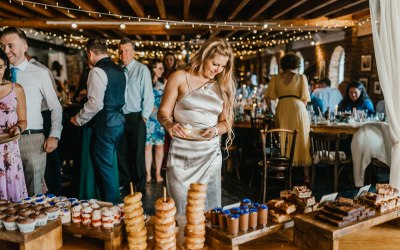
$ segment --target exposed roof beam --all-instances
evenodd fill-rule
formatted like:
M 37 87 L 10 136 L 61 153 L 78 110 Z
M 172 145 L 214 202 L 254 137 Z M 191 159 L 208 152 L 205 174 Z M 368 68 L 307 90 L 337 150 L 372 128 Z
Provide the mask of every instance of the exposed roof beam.
M 184 20 L 188 20 L 189 19 L 190 5 L 190 0 L 184 0 Z
M 330 17 L 334 18 L 344 16 L 350 14 L 355 14 L 369 10 L 369 2 L 364 2 L 364 3 L 344 9 L 340 11 L 336 12 L 332 15 Z
M 17 19 L 19 18 L 8 11 L 6 11 L 0 10 L 0 15 L 3 19 L 4 17 L 6 18 L 13 19 Z
M 88 1 L 80 0 L 70 0 L 71 2 L 79 8 L 80 7 L 82 9 L 94 12 L 99 12 L 93 6 L 92 7 Z M 97 15 L 88 15 L 93 18 L 97 19 L 101 18 Z
M 99 1 L 101 4 L 102 5 L 109 11 L 114 14 L 121 15 L 122 13 L 118 7 L 113 3 L 109 0 L 99 0 Z
M 145 15 L 144 10 L 140 3 L 136 0 L 127 0 L 127 1 L 130 6 L 135 12 L 138 17 L 144 17 Z
M 78 17 L 71 12 L 68 12 L 67 10 L 59 8 L 55 8 L 55 10 L 67 17 L 70 18 L 76 18 Z M 41 0 L 42 3 L 46 4 L 57 5 L 58 0 Z
M 208 20 L 212 18 L 221 0 L 213 0 L 213 3 L 207 15 L 206 19 Z
M 234 19 L 238 14 L 245 6 L 250 0 L 242 0 L 242 1 L 235 9 L 227 19 L 230 20 Z
M 20 7 L 15 5 L 16 4 L 11 4 L 8 2 L 1 1 L 0 4 L 0 8 L 8 12 L 10 12 L 23 17 L 36 18 L 37 16 L 29 11 L 27 11 L 24 9 Z
M 166 11 L 165 7 L 164 0 L 156 0 L 156 2 L 159 12 L 160 16 L 162 19 L 166 19 L 167 15 L 166 16 Z
M 296 8 L 302 4 L 308 1 L 309 0 L 298 0 L 297 2 L 289 6 L 279 13 L 278 13 L 272 17 L 272 19 L 276 19 L 283 16 L 283 15 L 287 13 L 293 9 Z
M 24 5 L 23 6 L 34 12 L 44 16 L 47 18 L 53 18 L 56 16 L 48 9 L 46 9 L 41 6 L 35 7 L 37 6 L 33 6 L 33 4 L 28 3 L 24 3 Z
M 263 13 L 267 9 L 278 0 L 271 0 L 269 1 L 263 5 L 260 9 L 249 18 L 249 20 L 253 20 L 255 19 Z
M 300 18 L 305 16 L 313 12 L 323 8 L 339 0 L 319 0 L 319 2 L 315 2 L 315 3 L 311 9 L 309 4 L 303 6 L 305 7 L 301 8 L 299 8 L 294 12 L 296 12 L 293 17 L 294 18 Z
M 342 0 L 334 4 L 328 6 L 328 7 L 319 10 L 319 11 L 310 14 L 310 17 L 313 18 L 324 16 L 328 16 L 342 10 L 353 6 L 364 2 L 366 2 L 369 0 L 355 0 L 357 1 L 349 0 Z

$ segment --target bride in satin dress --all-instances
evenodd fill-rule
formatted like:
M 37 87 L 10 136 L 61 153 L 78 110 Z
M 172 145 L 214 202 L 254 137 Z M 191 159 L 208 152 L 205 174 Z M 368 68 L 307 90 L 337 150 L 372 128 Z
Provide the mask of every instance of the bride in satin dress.
M 185 214 L 186 208 L 187 191 L 191 183 L 199 182 L 204 184 L 208 184 L 206 204 L 206 209 L 221 206 L 221 172 L 222 158 L 220 146 L 220 135 L 228 133 L 224 147 L 231 144 L 233 137 L 232 127 L 234 118 L 233 111 L 235 84 L 233 78 L 234 56 L 230 45 L 223 39 L 215 39 L 207 40 L 191 59 L 189 64 L 182 69 L 175 72 L 170 76 L 165 88 L 164 95 L 158 113 L 158 119 L 172 138 L 167 163 L 167 188 L 169 196 L 175 200 L 178 214 Z M 186 134 L 183 125 L 190 124 L 193 128 L 191 133 L 200 133 L 191 141 L 191 136 Z

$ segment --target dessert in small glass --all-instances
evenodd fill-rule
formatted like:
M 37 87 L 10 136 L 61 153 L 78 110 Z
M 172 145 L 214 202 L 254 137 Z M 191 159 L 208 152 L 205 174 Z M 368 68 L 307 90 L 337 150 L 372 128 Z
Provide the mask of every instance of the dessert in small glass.
M 267 225 L 268 215 L 268 206 L 266 204 L 262 204 L 258 206 L 258 224 L 264 227 Z
M 258 209 L 253 207 L 249 209 L 249 228 L 254 229 L 256 229 L 258 224 L 257 221 L 258 223 Z
M 224 211 L 220 211 L 222 212 L 218 214 L 218 218 L 220 229 L 224 231 L 227 229 L 227 219 L 230 214 L 230 210 L 222 210 Z
M 241 210 L 241 211 L 239 219 L 239 230 L 245 232 L 247 232 L 249 227 L 249 210 Z
M 235 236 L 238 234 L 239 230 L 239 219 L 240 215 L 238 214 L 231 214 L 227 219 L 227 223 L 228 233 Z

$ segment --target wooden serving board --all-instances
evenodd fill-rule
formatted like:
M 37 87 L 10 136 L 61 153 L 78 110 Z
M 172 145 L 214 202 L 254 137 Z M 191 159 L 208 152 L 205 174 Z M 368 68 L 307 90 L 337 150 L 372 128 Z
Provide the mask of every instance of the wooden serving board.
M 38 250 L 36 249 L 45 250 L 49 250 L 60 249 L 62 246 L 62 230 L 60 218 L 49 222 L 44 226 L 36 227 L 34 231 L 29 233 L 21 233 L 18 229 L 13 231 L 9 231 L 4 228 L 0 229 L 0 241 L 4 241 L 9 242 L 18 243 L 21 250 Z
M 341 228 L 319 220 L 315 217 L 318 212 L 313 212 L 306 214 L 299 215 L 294 218 L 294 241 L 295 245 L 303 249 L 339 249 L 339 240 L 343 237 L 354 233 L 358 233 L 363 230 L 368 229 L 374 226 L 379 225 L 388 221 L 400 218 L 400 209 L 396 208 L 383 213 L 378 213 L 375 215 L 360 221 L 355 222 Z M 355 241 L 358 239 L 352 239 Z
M 125 232 L 123 223 L 116 225 L 111 229 L 105 229 L 101 227 L 84 226 L 84 225 L 76 223 L 67 223 L 62 225 L 63 233 L 78 235 L 85 237 L 98 239 L 104 241 L 104 249 L 107 250 L 121 249 L 123 246 L 123 241 Z
M 228 249 L 232 249 L 236 250 L 239 249 L 239 245 L 259 238 L 279 231 L 283 229 L 289 228 L 294 226 L 293 219 L 282 223 L 277 223 L 269 221 L 266 227 L 259 226 L 255 229 L 249 229 L 246 233 L 240 231 L 238 235 L 234 236 L 229 234 L 226 232 L 219 229 L 219 227 L 211 227 L 211 223 L 206 223 L 206 240 L 209 246 L 213 249 L 221 249 L 225 250 Z

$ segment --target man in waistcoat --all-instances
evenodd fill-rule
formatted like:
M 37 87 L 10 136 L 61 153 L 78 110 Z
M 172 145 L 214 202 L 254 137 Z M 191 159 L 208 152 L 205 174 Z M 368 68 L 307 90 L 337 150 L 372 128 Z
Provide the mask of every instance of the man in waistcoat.
M 99 191 L 100 199 L 106 201 L 116 203 L 115 190 L 119 189 L 113 166 L 114 155 L 121 136 L 123 132 L 124 122 L 124 117 L 122 109 L 125 103 L 124 95 L 126 84 L 126 78 L 124 72 L 112 61 L 107 52 L 107 46 L 105 40 L 95 39 L 89 39 L 87 43 L 87 57 L 88 61 L 93 67 L 89 73 L 87 84 L 88 88 L 87 96 L 88 100 L 78 114 L 71 118 L 71 122 L 77 126 L 81 126 L 90 121 L 92 128 L 92 133 L 90 141 L 90 155 L 93 165 L 95 181 Z

